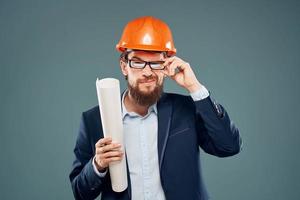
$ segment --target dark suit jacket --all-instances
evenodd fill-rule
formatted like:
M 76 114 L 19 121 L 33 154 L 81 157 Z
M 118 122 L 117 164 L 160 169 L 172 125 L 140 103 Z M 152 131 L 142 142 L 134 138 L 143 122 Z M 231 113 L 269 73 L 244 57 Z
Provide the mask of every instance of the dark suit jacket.
M 202 178 L 201 166 L 199 150 L 199 145 L 206 153 L 220 157 L 225 157 L 237 154 L 241 149 L 241 140 L 238 129 L 233 124 L 224 108 L 213 100 L 210 96 L 202 100 L 194 102 L 190 96 L 185 96 L 177 94 L 164 93 L 157 104 L 158 114 L 158 147 L 159 164 L 161 183 L 167 200 L 205 200 L 209 198 L 204 184 Z M 92 159 L 95 154 L 95 144 L 99 139 L 104 137 L 103 134 L 99 110 L 98 106 L 95 107 L 83 113 L 82 115 L 79 133 L 74 151 L 75 155 L 75 160 L 73 164 L 73 169 L 69 175 L 74 195 L 76 199 L 94 199 L 101 193 L 101 199 L 108 200 L 127 200 L 131 199 L 131 190 L 129 172 L 128 173 L 128 180 L 129 186 L 124 192 L 118 193 L 112 191 L 109 172 L 102 178 L 98 177 L 94 171 L 92 165 Z

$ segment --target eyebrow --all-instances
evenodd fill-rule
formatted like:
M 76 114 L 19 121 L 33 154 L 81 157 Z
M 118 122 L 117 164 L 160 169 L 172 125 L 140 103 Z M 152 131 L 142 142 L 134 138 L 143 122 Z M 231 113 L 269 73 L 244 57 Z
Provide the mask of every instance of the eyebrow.
M 145 61 L 140 58 L 135 56 L 134 56 L 130 59 L 137 59 L 141 61 Z

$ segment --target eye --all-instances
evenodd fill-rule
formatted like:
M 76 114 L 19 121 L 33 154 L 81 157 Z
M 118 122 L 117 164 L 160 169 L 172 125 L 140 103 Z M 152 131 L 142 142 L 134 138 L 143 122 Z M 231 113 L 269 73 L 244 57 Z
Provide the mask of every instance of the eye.
M 162 65 L 159 63 L 151 63 L 151 66 L 155 68 L 160 67 Z
M 164 62 L 152 62 L 151 65 L 152 68 L 155 69 L 163 69 L 164 68 L 163 63 Z
M 131 66 L 134 67 L 139 68 L 143 68 L 145 64 L 145 62 L 141 61 L 131 61 Z

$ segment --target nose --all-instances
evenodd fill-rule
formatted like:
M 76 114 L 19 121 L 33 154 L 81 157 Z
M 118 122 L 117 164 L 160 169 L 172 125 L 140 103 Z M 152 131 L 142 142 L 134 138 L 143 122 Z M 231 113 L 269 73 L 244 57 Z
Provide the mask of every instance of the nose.
M 150 67 L 148 63 L 143 70 L 143 75 L 148 76 L 152 75 L 152 73 L 153 73 L 151 68 Z

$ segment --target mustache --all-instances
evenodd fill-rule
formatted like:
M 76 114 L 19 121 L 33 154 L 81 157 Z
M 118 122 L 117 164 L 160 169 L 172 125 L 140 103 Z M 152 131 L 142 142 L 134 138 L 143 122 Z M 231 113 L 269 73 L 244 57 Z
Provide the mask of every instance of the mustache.
M 149 76 L 151 77 L 146 77 L 143 79 L 138 79 L 137 81 L 138 83 L 142 83 L 150 81 L 156 81 L 157 83 L 158 78 L 154 76 Z

